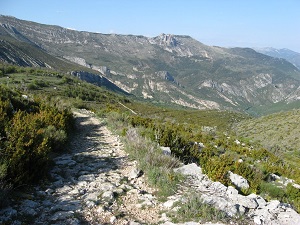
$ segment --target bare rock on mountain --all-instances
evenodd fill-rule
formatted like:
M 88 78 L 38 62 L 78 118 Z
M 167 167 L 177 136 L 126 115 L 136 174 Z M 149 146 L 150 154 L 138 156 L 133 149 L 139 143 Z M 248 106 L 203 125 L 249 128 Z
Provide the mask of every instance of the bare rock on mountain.
M 159 71 L 158 70 L 157 75 L 163 79 L 173 82 L 175 81 L 174 77 L 167 71 Z
M 232 109 L 254 113 L 261 112 L 264 107 L 276 110 L 286 109 L 286 105 L 300 100 L 300 71 L 292 64 L 283 59 L 275 58 L 259 53 L 249 48 L 226 48 L 205 45 L 189 36 L 168 34 L 162 34 L 156 37 L 150 37 L 131 35 L 105 34 L 71 30 L 57 26 L 45 25 L 6 16 L 0 16 L 0 40 L 6 40 L 0 44 L 4 46 L 0 58 L 6 62 L 27 66 L 59 68 L 65 68 L 66 62 L 72 68 L 74 64 L 65 60 L 66 59 L 99 72 L 119 87 L 134 95 L 150 99 L 154 102 L 171 103 L 198 109 Z M 151 81 L 151 85 L 162 91 L 149 93 L 147 84 Z M 275 108 L 282 104 L 282 108 Z

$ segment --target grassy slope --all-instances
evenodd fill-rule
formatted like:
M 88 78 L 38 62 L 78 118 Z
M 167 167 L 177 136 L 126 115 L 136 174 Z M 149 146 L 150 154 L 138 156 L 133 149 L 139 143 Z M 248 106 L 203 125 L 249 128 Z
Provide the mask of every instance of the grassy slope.
M 139 103 L 135 102 L 133 103 L 128 103 L 127 105 L 136 112 L 146 117 L 154 118 L 158 118 L 164 121 L 169 121 L 174 122 L 180 124 L 190 124 L 195 125 L 198 127 L 207 126 L 212 127 L 216 127 L 220 131 L 226 131 L 230 129 L 232 124 L 250 117 L 245 114 L 231 111 L 207 110 L 195 110 L 182 107 L 174 106 L 169 105 L 168 107 L 164 106 L 159 106 L 151 104 Z
M 300 110 L 293 110 L 291 111 L 272 114 L 262 117 L 243 121 L 239 123 L 235 126 L 235 130 L 238 136 L 242 136 L 260 142 L 264 146 L 270 149 L 276 153 L 283 156 L 287 160 L 292 162 L 296 165 L 299 165 L 300 161 L 300 150 L 299 132 Z

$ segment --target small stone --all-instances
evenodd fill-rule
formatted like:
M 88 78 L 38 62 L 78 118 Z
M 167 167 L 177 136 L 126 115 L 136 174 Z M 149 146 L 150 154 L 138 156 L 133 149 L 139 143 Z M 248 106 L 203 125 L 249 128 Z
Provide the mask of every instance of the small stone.
M 238 211 L 240 215 L 244 215 L 246 212 L 246 208 L 243 206 L 238 205 L 238 207 L 237 205 Z
M 89 193 L 84 196 L 84 197 L 86 200 L 97 201 L 98 199 L 99 193 L 97 192 L 91 192 L 93 193 Z
M 143 172 L 140 170 L 136 168 L 134 168 L 129 174 L 128 178 L 131 179 L 129 180 L 135 179 L 141 176 Z
M 161 147 L 163 146 L 160 147 L 162 151 L 163 156 L 164 155 L 166 155 L 170 156 L 171 155 L 171 151 L 170 147 Z
M 139 223 L 134 221 L 130 221 L 129 224 L 130 225 L 142 225 Z
M 102 198 L 103 198 L 108 201 L 110 201 L 114 199 L 114 193 L 111 191 L 107 191 L 102 194 Z
M 272 201 L 268 202 L 267 206 L 266 204 L 267 209 L 272 210 L 273 210 L 279 207 L 280 206 L 280 202 L 277 200 L 270 200 Z
M 72 225 L 80 225 L 81 224 L 79 220 L 76 218 L 69 218 L 69 220 L 68 218 L 66 222 L 68 222 L 65 224 Z
M 32 208 L 24 208 L 23 210 L 22 208 L 22 213 L 23 215 L 32 216 L 36 216 L 37 214 L 37 212 Z
M 163 204 L 164 207 L 168 209 L 172 208 L 175 202 L 180 201 L 178 199 L 176 200 L 169 200 Z
M 115 222 L 117 218 L 114 216 L 113 215 L 110 219 L 110 222 L 113 223 Z
M 74 166 L 76 163 L 76 161 L 69 159 L 61 159 L 63 160 L 59 160 L 55 162 L 57 165 L 61 165 Z
M 36 202 L 31 200 L 27 200 L 23 201 L 22 205 L 26 207 L 33 208 L 39 207 L 37 206 L 40 205 Z
M 83 195 L 88 191 L 85 189 L 79 189 L 78 192 L 79 194 Z
M 20 221 L 16 220 L 12 222 L 11 225 L 22 225 L 22 222 Z
M 231 196 L 234 195 L 238 195 L 238 190 L 237 190 L 233 187 L 232 186 L 228 186 L 227 191 L 226 190 L 227 195 Z
M 164 222 L 169 221 L 169 219 L 166 214 L 167 213 L 163 213 L 161 216 L 160 221 Z
M 50 219 L 52 221 L 62 220 L 66 220 L 68 218 L 73 216 L 74 214 L 74 212 L 72 211 L 66 211 L 68 212 L 63 211 L 59 211 L 55 213 Z
M 82 176 L 78 177 L 78 181 L 91 181 L 95 180 L 95 175 L 93 174 L 88 174 L 86 175 L 80 175 Z
M 52 195 L 54 192 L 55 191 L 50 188 L 49 188 L 44 192 L 48 195 Z
M 96 212 L 100 214 L 104 212 L 105 210 L 105 209 L 103 206 L 99 206 L 96 211 Z
M 194 163 L 190 163 L 192 164 L 188 164 L 183 166 L 179 168 L 174 169 L 175 172 L 178 172 L 184 174 L 182 175 L 197 176 L 202 174 L 202 169 Z
M 262 223 L 262 219 L 261 221 L 260 217 L 256 216 L 254 218 L 254 223 L 258 225 L 261 225 Z
M 88 201 L 90 200 L 86 201 L 86 205 L 88 208 L 92 208 L 96 206 L 96 203 L 92 201 Z
M 125 192 L 124 191 L 122 188 L 117 188 L 117 190 L 116 188 L 114 192 L 119 195 Z
M 229 173 L 229 177 L 232 183 L 237 187 L 241 189 L 248 189 L 249 187 L 248 181 L 246 179 L 241 176 L 237 174 L 235 174 L 230 171 L 227 173 Z
M 17 214 L 17 210 L 16 210 L 11 207 L 10 207 L 8 208 L 7 208 L 3 210 L 1 210 L 1 214 L 5 216 L 6 217 L 11 217 L 16 215 Z

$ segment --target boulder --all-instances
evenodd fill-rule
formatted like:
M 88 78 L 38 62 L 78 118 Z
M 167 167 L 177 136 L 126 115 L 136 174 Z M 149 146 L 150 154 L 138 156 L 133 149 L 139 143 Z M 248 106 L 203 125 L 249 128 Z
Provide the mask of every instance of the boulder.
M 192 164 L 188 164 L 183 166 L 179 168 L 174 169 L 174 172 L 178 172 L 184 175 L 191 176 L 197 176 L 202 175 L 202 169 L 195 164 L 196 163 L 190 163 Z
M 258 205 L 258 209 L 263 208 L 265 207 L 267 203 L 261 196 L 255 194 L 251 194 L 247 196 L 247 197 L 255 200 Z
M 248 189 L 249 187 L 248 181 L 246 179 L 239 175 L 235 174 L 230 171 L 227 173 L 229 173 L 229 177 L 231 181 L 237 188 L 242 189 Z
M 171 151 L 170 147 L 165 147 L 161 146 L 160 148 L 161 148 L 163 154 L 166 155 L 170 156 L 171 155 Z

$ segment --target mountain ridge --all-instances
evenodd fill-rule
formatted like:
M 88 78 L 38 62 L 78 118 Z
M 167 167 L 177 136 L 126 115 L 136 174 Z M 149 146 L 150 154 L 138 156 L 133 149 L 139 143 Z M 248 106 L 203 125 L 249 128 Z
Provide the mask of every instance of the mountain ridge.
M 280 102 L 284 105 L 290 102 L 298 101 L 300 82 L 300 70 L 285 60 L 271 57 L 257 52 L 249 48 L 225 48 L 214 46 L 208 46 L 186 35 L 161 34 L 155 37 L 147 37 L 140 35 L 126 35 L 94 33 L 85 31 L 77 31 L 57 26 L 47 25 L 1 16 L 0 21 L 2 29 L 6 29 L 7 34 L 12 32 L 11 26 L 22 36 L 51 55 L 94 70 L 100 73 L 119 87 L 141 99 L 148 99 L 149 101 L 167 104 L 175 103 L 183 106 L 201 109 L 230 109 L 243 111 L 247 109 L 260 107 L 267 104 L 270 108 L 274 104 Z M 172 81 L 161 75 L 163 73 L 168 74 Z
M 294 65 L 299 69 L 300 69 L 300 53 L 297 52 L 286 48 L 279 49 L 270 47 L 265 47 L 267 48 L 253 48 L 258 52 L 263 53 L 263 54 L 278 58 L 282 58 L 285 59 Z

